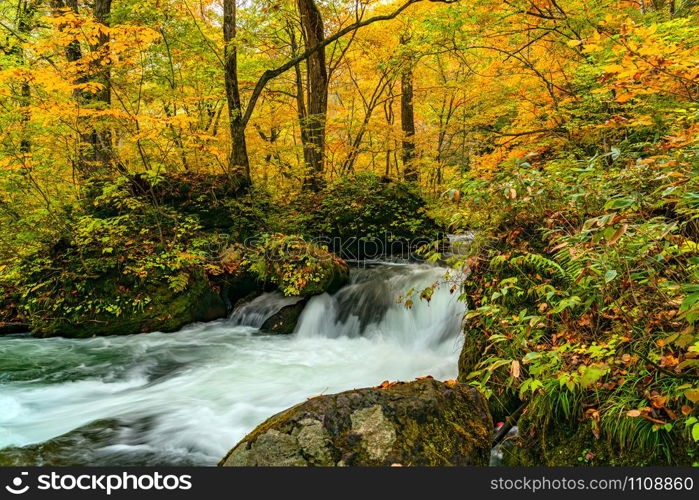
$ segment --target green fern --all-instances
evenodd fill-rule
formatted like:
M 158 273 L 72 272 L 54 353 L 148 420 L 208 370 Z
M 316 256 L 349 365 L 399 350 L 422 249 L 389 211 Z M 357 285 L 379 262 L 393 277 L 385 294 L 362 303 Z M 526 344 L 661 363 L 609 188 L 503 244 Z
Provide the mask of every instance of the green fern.
M 530 253 L 526 253 L 509 259 L 508 265 L 519 268 L 522 270 L 535 272 L 542 275 L 547 275 L 564 283 L 570 282 L 571 280 L 565 269 L 556 261 L 539 254 Z

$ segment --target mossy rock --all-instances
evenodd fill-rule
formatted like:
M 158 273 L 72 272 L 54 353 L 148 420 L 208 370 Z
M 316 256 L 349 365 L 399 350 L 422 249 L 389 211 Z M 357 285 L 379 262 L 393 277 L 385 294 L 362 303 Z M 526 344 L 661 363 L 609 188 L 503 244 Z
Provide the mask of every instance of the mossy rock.
M 0 466 L 6 467 L 11 466 L 77 466 L 85 464 L 85 455 L 90 457 L 92 463 L 94 448 L 118 434 L 120 430 L 115 420 L 97 421 L 42 443 L 18 447 L 10 447 L 0 450 Z
M 488 465 L 492 434 L 492 421 L 485 398 L 474 388 L 465 384 L 440 382 L 432 379 L 424 379 L 408 383 L 400 383 L 384 388 L 363 388 L 332 395 L 318 396 L 274 416 L 256 428 L 230 451 L 218 464 L 225 466 L 390 466 L 396 464 L 408 466 L 431 466 Z
M 345 261 L 322 246 L 306 242 L 301 236 L 295 235 L 274 234 L 264 236 L 259 243 L 256 254 L 249 257 L 251 261 L 250 270 L 258 276 L 261 281 L 272 284 L 287 296 L 297 295 L 307 297 L 324 293 L 334 293 L 349 281 L 349 266 Z
M 346 262 L 333 254 L 329 254 L 329 258 L 319 262 L 318 266 L 320 270 L 317 280 L 310 280 L 302 289 L 300 295 L 307 296 L 318 295 L 324 293 L 334 294 L 349 281 L 349 267 Z
M 289 334 L 293 333 L 300 317 L 307 302 L 307 300 L 303 299 L 296 303 L 285 306 L 276 313 L 266 319 L 260 328 L 261 331 L 265 333 L 280 334 Z
M 371 174 L 365 173 L 338 180 L 327 187 L 320 195 L 320 200 L 309 224 L 309 233 L 324 236 L 330 249 L 345 259 L 376 258 L 391 255 L 414 253 L 421 245 L 437 240 L 440 236 L 440 227 L 426 212 L 427 204 L 413 184 L 393 180 Z
M 44 442 L 18 447 L 8 447 L 0 450 L 0 467 L 37 466 L 62 467 L 84 467 L 87 463 L 91 466 L 113 466 L 116 459 L 120 466 L 192 466 L 198 464 L 183 457 L 169 457 L 167 463 L 158 450 L 142 446 L 138 436 L 152 428 L 153 422 L 150 417 L 132 421 L 109 419 L 97 420 Z M 108 454 L 104 452 L 105 448 L 111 448 Z M 122 446 L 125 444 L 134 446 Z
M 267 215 L 270 210 L 270 196 L 265 192 L 239 183 L 237 178 L 231 175 L 188 172 L 184 173 L 162 172 L 157 177 L 138 174 L 116 180 L 108 178 L 94 178 L 86 185 L 82 208 L 90 215 L 100 218 L 110 218 L 122 215 L 129 215 L 136 211 L 151 210 L 155 207 L 181 217 L 194 217 L 204 232 L 225 234 L 239 241 L 257 234 L 265 229 Z
M 58 336 L 82 338 L 96 336 L 123 335 L 156 331 L 169 332 L 175 331 L 190 323 L 209 321 L 225 317 L 228 311 L 224 300 L 209 284 L 206 278 L 200 274 L 195 274 L 190 277 L 186 288 L 180 291 L 173 290 L 167 283 L 153 282 L 145 283 L 140 289 L 127 289 L 111 276 L 101 278 L 93 282 L 92 293 L 102 297 L 122 297 L 126 294 L 131 300 L 137 296 L 148 297 L 149 301 L 139 308 L 125 308 L 118 315 L 106 312 L 88 313 L 73 317 L 53 318 L 43 315 L 39 304 L 36 311 L 30 308 L 31 329 L 35 335 L 46 336 Z M 75 296 L 78 302 L 81 296 Z

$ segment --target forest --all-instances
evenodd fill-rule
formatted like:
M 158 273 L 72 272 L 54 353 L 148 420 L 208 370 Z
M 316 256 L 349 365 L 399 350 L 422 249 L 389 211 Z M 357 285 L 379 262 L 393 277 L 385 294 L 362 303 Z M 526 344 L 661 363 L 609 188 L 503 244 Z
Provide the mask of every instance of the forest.
M 0 5 L 0 465 L 186 465 L 489 465 L 545 465 L 699 465 L 699 3 L 694 0 L 1 0 Z M 339 428 L 308 422 L 308 414 L 344 415 Z M 269 427 L 299 443 L 283 457 Z M 253 430 L 258 423 L 308 397 L 306 414 L 295 406 Z M 326 394 L 354 388 L 354 400 Z M 388 409 L 399 400 L 409 407 L 407 415 Z

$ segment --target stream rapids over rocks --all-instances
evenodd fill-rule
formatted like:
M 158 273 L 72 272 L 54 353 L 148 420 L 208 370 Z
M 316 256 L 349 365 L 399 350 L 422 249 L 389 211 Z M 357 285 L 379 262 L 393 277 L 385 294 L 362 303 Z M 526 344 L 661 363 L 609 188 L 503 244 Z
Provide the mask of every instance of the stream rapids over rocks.
M 333 295 L 315 295 L 307 304 L 292 335 L 268 335 L 259 330 L 265 319 L 296 300 L 273 293 L 265 294 L 237 309 L 229 319 L 189 326 L 175 333 L 157 333 L 85 339 L 33 338 L 26 334 L 0 337 L 0 463 L 18 461 L 25 465 L 214 465 L 235 444 L 262 421 L 276 413 L 316 395 L 381 384 L 382 380 L 409 380 L 429 374 L 439 379 L 455 378 L 461 345 L 460 324 L 466 307 L 444 282 L 434 293 L 430 302 L 413 297 L 412 309 L 397 300 L 410 289 L 418 291 L 441 279 L 448 269 L 420 264 L 377 263 L 351 269 L 350 283 Z

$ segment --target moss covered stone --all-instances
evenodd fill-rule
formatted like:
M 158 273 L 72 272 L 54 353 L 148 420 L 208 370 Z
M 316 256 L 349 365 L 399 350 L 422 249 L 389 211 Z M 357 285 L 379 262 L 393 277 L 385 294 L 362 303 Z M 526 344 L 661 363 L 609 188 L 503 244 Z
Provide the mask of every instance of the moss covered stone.
M 64 467 L 82 467 L 86 465 L 103 467 L 114 466 L 115 458 L 122 467 L 167 466 L 189 466 L 200 465 L 196 459 L 183 456 L 169 456 L 166 463 L 158 449 L 142 446 L 138 436 L 152 428 L 154 422 L 150 417 L 136 420 L 101 419 L 97 420 L 44 442 L 19 447 L 8 447 L 0 450 L 0 467 L 39 466 Z M 105 453 L 105 449 L 112 447 L 111 453 Z M 125 448 L 123 444 L 132 444 Z M 122 447 L 123 452 L 116 451 Z
M 369 388 L 353 390 L 337 394 L 316 397 L 276 415 L 260 425 L 232 449 L 219 463 L 224 466 L 389 466 L 395 464 L 419 466 L 487 465 L 490 451 L 492 422 L 484 397 L 474 388 L 465 384 L 439 382 L 431 378 L 407 383 L 401 383 L 385 388 Z
M 394 180 L 368 173 L 363 173 L 350 177 L 336 180 L 323 191 L 317 206 L 312 209 L 308 232 L 315 235 L 321 235 L 328 239 L 330 249 L 346 259 L 378 258 L 387 255 L 414 253 L 420 246 L 437 240 L 440 236 L 440 227 L 427 213 L 427 203 L 414 184 Z
M 17 318 L 22 317 L 35 335 L 79 337 L 177 330 L 189 323 L 223 318 L 238 299 L 258 289 L 257 277 L 245 270 L 228 266 L 216 259 L 220 249 L 262 230 L 264 223 L 264 196 L 257 197 L 247 189 L 240 189 L 228 176 L 164 174 L 157 176 L 137 175 L 116 180 L 94 179 L 89 182 L 79 204 L 73 207 L 65 222 L 68 232 L 59 238 L 44 242 L 31 253 L 14 262 L 10 272 L 0 272 L 0 297 L 10 284 L 16 287 L 14 312 L 3 298 L 0 304 L 0 333 L 16 329 Z
M 278 233 L 264 236 L 259 240 L 254 254 L 247 256 L 251 262 L 250 269 L 262 281 L 272 285 L 288 296 L 297 295 L 307 297 L 324 293 L 333 293 L 349 281 L 349 267 L 347 263 L 323 246 L 308 242 L 298 235 L 286 235 Z
M 209 321 L 225 317 L 227 309 L 223 299 L 209 284 L 205 276 L 195 274 L 189 278 L 189 282 L 184 290 L 173 290 L 167 283 L 153 282 L 145 283 L 138 293 L 132 293 L 122 287 L 114 280 L 103 278 L 93 282 L 92 294 L 103 297 L 123 297 L 126 293 L 130 298 L 140 294 L 144 299 L 144 304 L 139 307 L 125 307 L 117 314 L 109 311 L 97 312 L 86 309 L 76 312 L 81 316 L 47 317 L 41 313 L 41 303 L 33 304 L 29 308 L 32 332 L 37 335 L 45 336 L 84 337 L 111 335 L 123 335 L 155 331 L 170 332 L 175 331 L 190 323 L 202 321 Z

